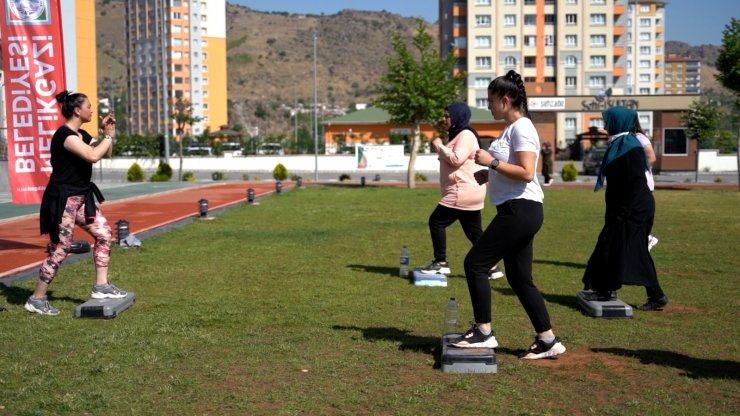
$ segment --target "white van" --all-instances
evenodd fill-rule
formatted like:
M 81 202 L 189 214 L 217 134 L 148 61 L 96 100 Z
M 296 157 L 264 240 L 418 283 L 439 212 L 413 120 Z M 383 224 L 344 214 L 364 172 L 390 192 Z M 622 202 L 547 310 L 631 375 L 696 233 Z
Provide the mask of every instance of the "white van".
M 282 145 L 275 143 L 267 143 L 260 145 L 257 149 L 256 153 L 259 155 L 284 155 L 284 150 Z

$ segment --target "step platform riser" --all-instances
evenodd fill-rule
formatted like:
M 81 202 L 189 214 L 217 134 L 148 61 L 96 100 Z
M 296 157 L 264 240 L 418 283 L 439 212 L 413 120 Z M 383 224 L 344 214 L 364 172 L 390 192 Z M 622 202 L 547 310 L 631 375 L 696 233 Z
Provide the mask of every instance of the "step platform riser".
M 453 339 L 463 334 L 445 334 L 442 339 L 442 347 L 441 366 L 444 373 L 497 373 L 497 365 L 496 356 L 494 350 L 490 348 L 459 348 L 448 345 Z
M 619 299 L 608 301 L 591 301 L 586 299 L 586 294 L 591 292 L 579 291 L 576 295 L 577 301 L 579 306 L 584 313 L 590 316 L 594 317 L 610 319 L 628 319 L 633 317 L 633 312 L 632 307 Z
M 135 301 L 135 294 L 129 291 L 126 297 L 118 299 L 91 299 L 82 304 L 77 306 L 75 310 L 75 318 L 112 319 L 116 317 L 131 306 L 132 306 Z

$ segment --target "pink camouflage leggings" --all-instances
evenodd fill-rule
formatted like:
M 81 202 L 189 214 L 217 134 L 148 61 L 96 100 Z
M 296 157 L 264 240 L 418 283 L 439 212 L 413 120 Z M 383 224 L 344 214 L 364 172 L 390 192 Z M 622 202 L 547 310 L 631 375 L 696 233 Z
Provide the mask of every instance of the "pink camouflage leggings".
M 49 285 L 56 275 L 61 264 L 69 253 L 73 240 L 73 232 L 75 224 L 77 224 L 95 238 L 93 253 L 95 268 L 109 267 L 112 231 L 110 226 L 100 210 L 96 208 L 96 216 L 94 222 L 90 224 L 85 224 L 85 196 L 70 196 L 67 201 L 59 228 L 59 244 L 52 243 L 52 251 L 42 265 L 39 272 L 39 280 Z

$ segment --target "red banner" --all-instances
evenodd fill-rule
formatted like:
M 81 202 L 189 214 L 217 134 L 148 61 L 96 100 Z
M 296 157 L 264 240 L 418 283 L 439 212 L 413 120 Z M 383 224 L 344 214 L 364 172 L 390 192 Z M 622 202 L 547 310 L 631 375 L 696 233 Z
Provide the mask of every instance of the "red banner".
M 54 97 L 65 88 L 65 78 L 60 0 L 0 0 L 0 30 L 4 76 L 9 176 L 13 203 L 22 204 L 40 203 L 45 188 L 52 170 L 50 147 L 53 133 L 65 120 Z

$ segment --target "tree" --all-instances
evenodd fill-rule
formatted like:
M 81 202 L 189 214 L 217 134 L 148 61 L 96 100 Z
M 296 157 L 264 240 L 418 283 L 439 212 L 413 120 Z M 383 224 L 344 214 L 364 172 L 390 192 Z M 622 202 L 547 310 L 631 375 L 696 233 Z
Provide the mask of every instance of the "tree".
M 740 110 L 740 20 L 732 17 L 730 23 L 726 25 L 723 34 L 723 44 L 716 62 L 716 67 L 719 72 L 716 77 L 719 82 L 725 87 L 736 93 L 735 110 Z M 735 132 L 737 135 L 737 160 L 739 189 L 740 191 L 740 132 Z
M 691 105 L 687 113 L 682 114 L 681 119 L 682 124 L 686 127 L 686 133 L 689 139 L 693 139 L 697 141 L 696 159 L 696 169 L 695 182 L 698 182 L 699 162 L 699 149 L 712 147 L 718 130 L 718 125 L 721 114 L 716 105 L 712 102 L 695 101 Z
M 435 125 L 442 117 L 445 107 L 460 99 L 466 74 L 460 73 L 451 76 L 456 59 L 454 51 L 442 59 L 433 43 L 432 36 L 428 33 L 426 23 L 421 19 L 417 19 L 417 29 L 412 41 L 413 53 L 408 47 L 399 33 L 393 33 L 392 43 L 395 54 L 387 57 L 387 71 L 381 78 L 380 94 L 375 104 L 391 113 L 391 124 L 412 126 L 413 132 L 411 138 L 410 157 L 407 175 L 408 188 L 415 188 L 415 163 L 420 141 L 420 124 L 425 123 Z
M 176 124 L 176 133 L 179 138 L 179 156 L 180 160 L 178 174 L 179 180 L 182 180 L 183 152 L 183 146 L 185 127 L 190 126 L 202 120 L 201 117 L 193 116 L 192 111 L 192 105 L 189 100 L 184 100 L 180 97 L 178 97 L 175 103 L 173 112 L 171 115 L 172 120 L 174 120 Z

